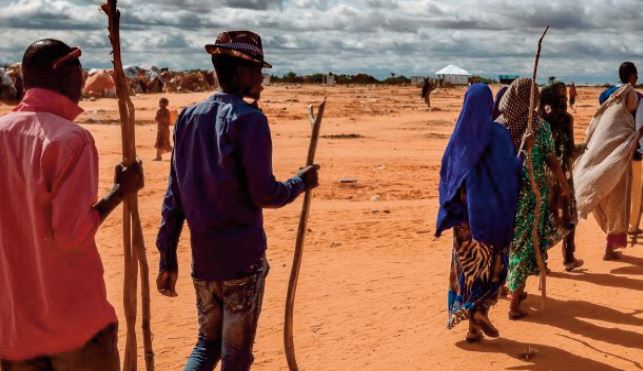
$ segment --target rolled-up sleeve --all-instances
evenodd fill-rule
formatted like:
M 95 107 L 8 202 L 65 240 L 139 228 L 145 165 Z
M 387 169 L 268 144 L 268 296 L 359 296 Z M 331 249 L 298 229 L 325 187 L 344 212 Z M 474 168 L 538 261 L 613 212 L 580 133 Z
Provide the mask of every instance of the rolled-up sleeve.
M 242 165 L 248 184 L 249 190 L 253 203 L 259 208 L 278 208 L 290 203 L 305 190 L 305 185 L 302 178 L 296 176 L 284 182 L 278 182 L 273 174 L 272 161 L 272 145 L 270 132 L 267 119 L 261 112 L 257 111 L 256 113 L 248 114 L 241 117 L 233 123 L 241 155 Z
M 63 249 L 77 249 L 87 245 L 94 237 L 100 223 L 100 215 L 93 207 L 97 199 L 98 183 L 98 155 L 94 142 L 87 141 L 77 146 L 69 146 L 74 149 L 64 152 L 58 174 L 52 189 L 52 224 L 53 236 L 57 246 Z

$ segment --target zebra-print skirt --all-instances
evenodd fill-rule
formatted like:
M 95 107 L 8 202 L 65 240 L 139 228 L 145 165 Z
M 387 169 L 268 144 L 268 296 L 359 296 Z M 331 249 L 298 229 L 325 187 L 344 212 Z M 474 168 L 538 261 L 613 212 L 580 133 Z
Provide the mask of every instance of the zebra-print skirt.
M 497 302 L 500 289 L 504 284 L 507 276 L 508 256 L 508 246 L 499 248 L 474 240 L 471 235 L 469 224 L 462 224 L 454 227 L 454 240 L 451 269 L 448 302 L 449 317 L 447 326 L 449 330 L 462 321 L 467 320 L 474 310 L 486 310 Z

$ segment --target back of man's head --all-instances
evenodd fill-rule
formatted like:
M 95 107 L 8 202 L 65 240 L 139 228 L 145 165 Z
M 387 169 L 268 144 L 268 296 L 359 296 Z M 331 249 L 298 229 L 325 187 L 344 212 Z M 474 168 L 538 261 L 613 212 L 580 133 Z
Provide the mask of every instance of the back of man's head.
M 240 67 L 254 67 L 258 65 L 243 59 L 223 54 L 212 54 L 212 61 L 217 77 L 219 84 L 225 90 L 234 87 L 237 70 Z
M 628 61 L 621 64 L 619 68 L 619 77 L 622 83 L 625 84 L 629 83 L 630 81 L 631 76 L 633 75 L 637 76 L 638 75 L 636 65 L 635 67 L 634 63 Z
M 22 70 L 25 88 L 42 88 L 55 91 L 64 95 L 76 102 L 80 99 L 82 86 L 82 71 L 80 63 L 77 58 L 72 58 L 54 69 L 54 63 L 61 58 L 71 53 L 73 49 L 61 41 L 52 39 L 44 39 L 32 43 L 25 51 L 22 62 Z

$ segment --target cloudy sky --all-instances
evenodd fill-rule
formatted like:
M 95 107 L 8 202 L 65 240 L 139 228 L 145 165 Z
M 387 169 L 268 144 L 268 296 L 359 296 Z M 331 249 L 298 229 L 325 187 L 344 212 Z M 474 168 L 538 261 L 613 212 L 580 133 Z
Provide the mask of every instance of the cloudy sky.
M 429 74 L 449 64 L 456 64 L 473 73 L 492 76 L 502 73 L 529 75 L 537 39 L 546 24 L 552 27 L 544 45 L 540 73 L 542 77 L 554 75 L 564 79 L 589 82 L 616 81 L 619 62 L 631 60 L 643 67 L 643 0 L 350 0 L 122 0 L 122 33 L 125 64 L 152 64 L 174 68 L 211 68 L 202 45 L 213 41 L 219 31 L 231 29 L 250 29 L 262 35 L 267 60 L 275 66 L 271 73 L 281 74 L 291 70 L 299 73 L 322 72 L 350 73 L 365 72 L 384 78 L 390 74 L 421 75 Z M 98 11 L 99 0 L 0 0 L 0 63 L 19 61 L 26 46 L 35 40 L 49 36 L 83 48 L 82 61 L 86 67 L 109 67 L 109 47 L 106 35 L 106 17 Z

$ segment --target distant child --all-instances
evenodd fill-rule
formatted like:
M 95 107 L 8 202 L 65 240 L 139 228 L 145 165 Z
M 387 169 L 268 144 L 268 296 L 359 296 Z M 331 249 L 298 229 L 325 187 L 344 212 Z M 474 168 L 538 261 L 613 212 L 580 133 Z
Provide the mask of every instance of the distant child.
M 572 82 L 569 88 L 569 106 L 575 113 L 575 108 L 574 106 L 578 95 L 576 87 L 574 83 L 575 82 Z
M 430 100 L 430 96 L 431 92 L 435 89 L 435 85 L 433 84 L 429 78 L 425 78 L 424 83 L 422 89 L 421 95 L 427 105 L 428 109 L 432 108 L 431 107 Z
M 157 136 L 155 146 L 157 153 L 155 161 L 162 161 L 162 153 L 171 152 L 172 150 L 172 146 L 170 142 L 170 110 L 167 109 L 169 102 L 167 98 L 161 98 L 159 101 L 159 109 L 156 114 L 155 120 L 157 123 Z

